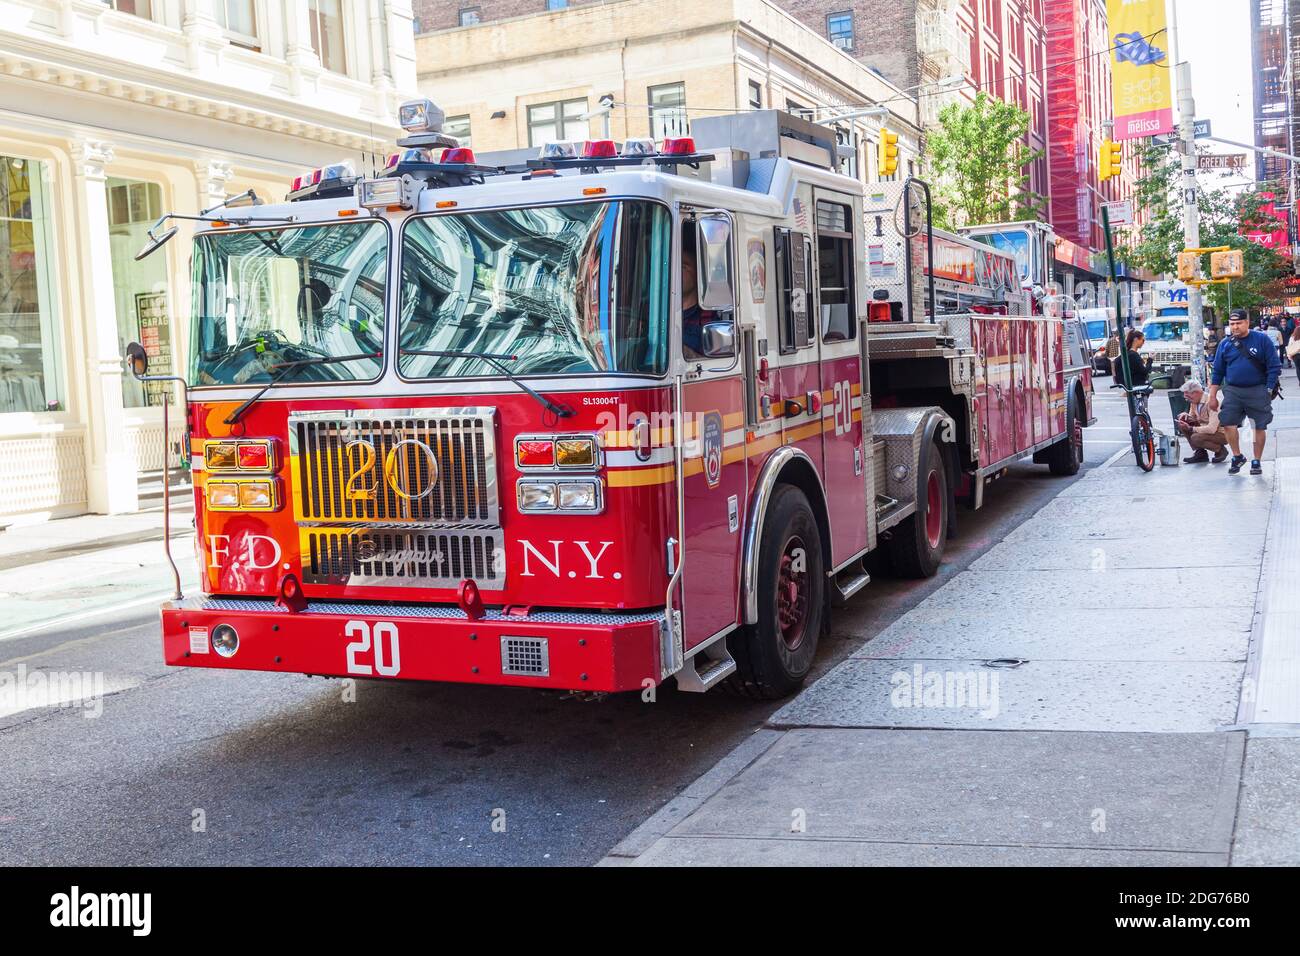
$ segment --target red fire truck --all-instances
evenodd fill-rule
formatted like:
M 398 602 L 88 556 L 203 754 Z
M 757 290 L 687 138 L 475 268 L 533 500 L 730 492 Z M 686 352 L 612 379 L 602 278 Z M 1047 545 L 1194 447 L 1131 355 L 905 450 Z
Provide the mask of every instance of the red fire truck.
M 788 695 L 805 680 L 831 609 L 869 583 L 865 559 L 905 575 L 933 575 L 955 528 L 957 500 L 979 508 L 985 483 L 1029 454 L 1061 475 L 1077 471 L 1092 397 L 1088 369 L 1066 362 L 1060 318 L 1037 311 L 1002 252 L 929 228 L 923 182 L 869 188 L 839 172 L 833 132 L 776 110 L 694 122 L 694 138 L 547 145 L 541 157 L 477 157 L 440 133 L 441 111 L 422 100 L 401 109 L 406 134 L 384 172 L 359 177 L 338 166 L 301 176 L 283 204 L 228 205 L 196 217 L 189 375 L 183 380 L 203 593 L 162 606 L 163 651 L 168 664 L 337 676 L 471 682 L 598 692 L 644 689 L 674 676 L 680 690 L 703 691 L 723 681 L 756 696 Z M 142 349 L 127 350 L 133 373 L 150 379 Z M 158 222 L 146 253 L 175 234 Z

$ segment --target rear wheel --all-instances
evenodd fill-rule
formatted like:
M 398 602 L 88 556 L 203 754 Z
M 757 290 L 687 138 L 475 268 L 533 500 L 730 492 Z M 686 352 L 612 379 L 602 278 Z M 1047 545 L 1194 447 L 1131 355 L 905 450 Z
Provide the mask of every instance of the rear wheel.
M 802 491 L 790 485 L 779 485 L 771 498 L 761 535 L 758 572 L 758 622 L 737 632 L 730 645 L 738 667 L 729 682 L 732 689 L 752 697 L 771 700 L 791 694 L 802 685 L 812 667 L 824 619 L 826 588 L 820 533 L 814 513 Z
M 1050 448 L 1047 458 L 1049 469 L 1053 475 L 1068 476 L 1075 475 L 1079 471 L 1083 458 L 1083 430 L 1081 409 L 1075 396 L 1067 403 L 1065 427 L 1065 437 Z
M 922 578 L 933 576 L 941 565 L 946 541 L 946 532 L 949 514 L 949 494 L 947 477 L 939 447 L 932 442 L 924 446 L 918 474 L 917 510 L 893 529 L 885 547 L 888 558 L 895 573 L 903 577 Z

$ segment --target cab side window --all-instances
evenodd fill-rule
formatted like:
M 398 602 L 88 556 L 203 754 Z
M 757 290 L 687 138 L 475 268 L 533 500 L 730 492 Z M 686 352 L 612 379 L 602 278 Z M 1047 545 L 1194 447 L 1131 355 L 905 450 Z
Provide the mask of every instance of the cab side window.
M 855 300 L 853 284 L 854 273 L 852 253 L 853 243 L 851 205 L 819 200 L 817 205 L 818 281 L 821 328 L 823 341 L 840 341 L 853 339 L 856 333 Z

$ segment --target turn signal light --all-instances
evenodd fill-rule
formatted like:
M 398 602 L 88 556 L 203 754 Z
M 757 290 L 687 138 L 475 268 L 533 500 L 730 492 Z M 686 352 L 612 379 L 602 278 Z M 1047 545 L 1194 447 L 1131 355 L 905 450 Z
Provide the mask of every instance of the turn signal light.
M 561 467 L 591 467 L 595 465 L 595 442 L 587 437 L 582 439 L 563 439 L 556 442 L 556 463 Z
M 236 443 L 220 442 L 210 442 L 205 445 L 204 459 L 205 467 L 210 471 L 232 470 L 237 468 L 237 447 Z
M 274 463 L 270 439 L 260 440 L 220 441 L 208 441 L 204 447 L 204 466 L 209 472 L 256 471 L 267 471 L 274 467 Z

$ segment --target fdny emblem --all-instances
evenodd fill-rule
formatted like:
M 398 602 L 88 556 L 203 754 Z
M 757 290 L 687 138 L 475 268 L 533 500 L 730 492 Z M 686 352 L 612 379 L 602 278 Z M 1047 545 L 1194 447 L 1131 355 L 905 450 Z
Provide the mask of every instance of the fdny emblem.
M 703 449 L 703 462 L 704 472 L 708 486 L 713 489 L 719 485 L 721 476 L 723 456 L 723 427 L 721 415 L 717 412 L 708 412 L 701 417 L 701 434 Z

